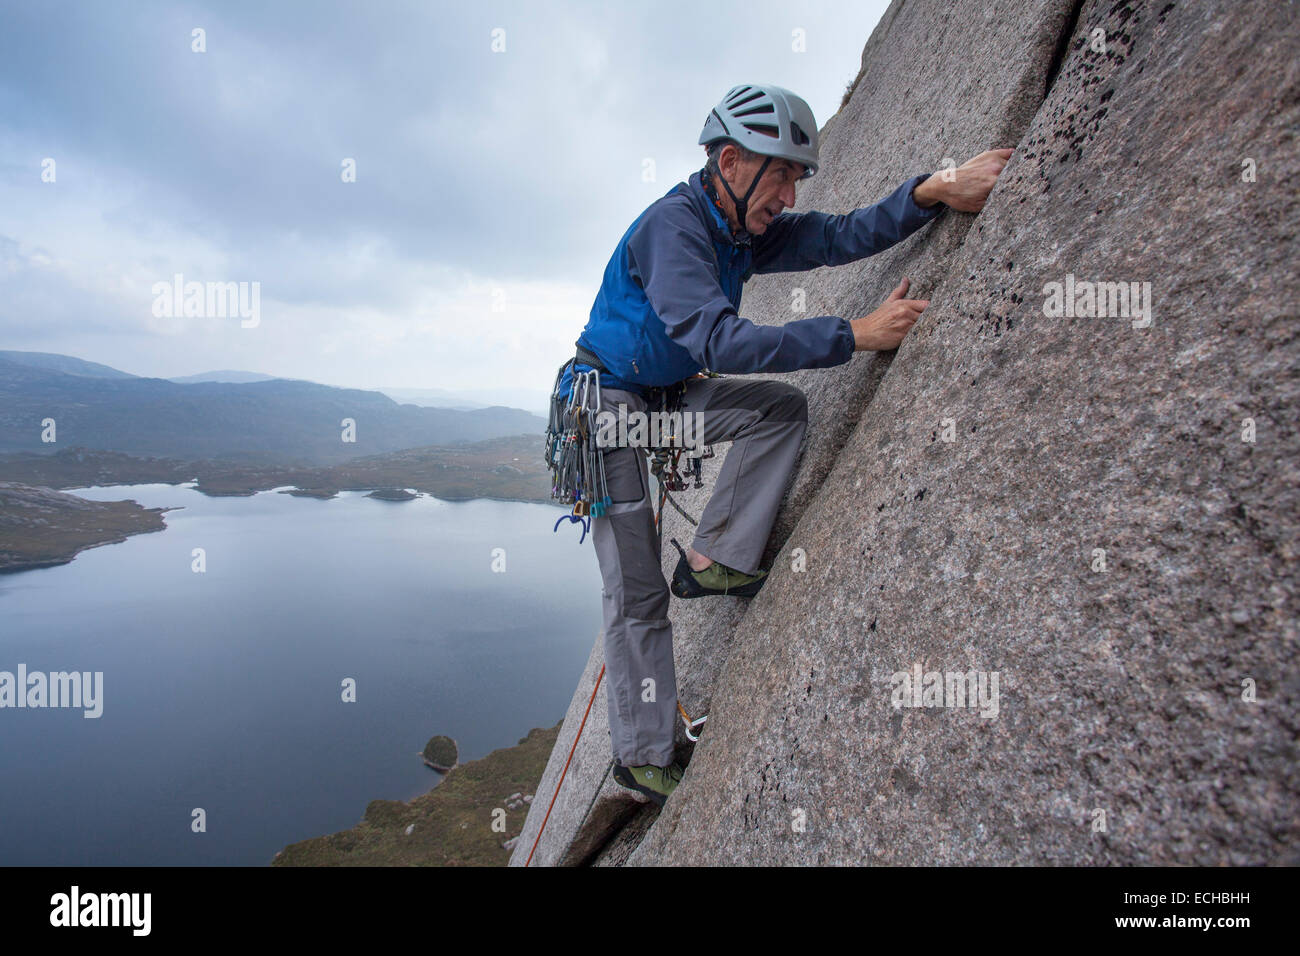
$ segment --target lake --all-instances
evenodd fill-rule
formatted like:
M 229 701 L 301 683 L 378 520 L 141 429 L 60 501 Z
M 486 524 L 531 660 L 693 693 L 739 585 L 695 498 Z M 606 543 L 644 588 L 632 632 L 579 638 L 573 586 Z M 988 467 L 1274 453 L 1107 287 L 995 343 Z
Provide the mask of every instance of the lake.
M 102 716 L 86 719 L 81 709 L 0 709 L 0 865 L 265 865 L 288 843 L 352 827 L 372 799 L 411 800 L 441 780 L 417 756 L 431 735 L 455 737 L 464 763 L 561 720 L 601 625 L 601 581 L 592 543 L 567 522 L 552 534 L 560 509 L 538 504 L 486 500 L 385 502 L 351 491 L 326 501 L 265 491 L 251 497 L 210 498 L 186 486 L 148 484 L 74 490 L 95 500 L 134 499 L 146 507 L 183 506 L 165 515 L 167 529 L 84 551 L 70 564 L 0 576 L 0 671 L 103 671 Z M 195 807 L 206 812 L 206 833 L 190 831 Z M 344 702 L 342 683 L 354 679 L 356 702 Z M 206 571 L 192 571 L 195 548 L 203 548 Z M 496 548 L 504 549 L 504 572 L 492 570 Z

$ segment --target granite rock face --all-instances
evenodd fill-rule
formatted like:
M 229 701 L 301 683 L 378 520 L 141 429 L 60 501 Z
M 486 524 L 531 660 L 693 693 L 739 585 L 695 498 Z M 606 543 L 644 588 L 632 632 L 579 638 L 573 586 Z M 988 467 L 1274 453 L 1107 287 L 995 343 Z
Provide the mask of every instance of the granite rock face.
M 578 752 L 592 751 L 560 792 L 574 809 L 541 862 L 850 864 L 887 863 L 1226 864 L 1300 862 L 1296 557 L 1300 512 L 1297 231 L 1300 226 L 1300 48 L 1297 5 L 1266 0 L 1115 0 L 1053 3 L 909 2 L 893 3 L 868 43 L 853 97 L 824 130 L 823 168 L 800 192 L 799 207 L 839 211 L 872 202 L 907 176 L 1005 144 L 1017 151 L 979 217 L 951 212 L 887 254 L 831 270 L 754 278 L 741 313 L 769 325 L 790 320 L 795 288 L 805 288 L 807 314 L 866 315 L 905 273 L 931 305 L 895 357 L 860 355 L 842 368 L 785 375 L 808 393 L 813 428 L 772 539 L 773 574 L 756 599 L 674 602 L 675 646 L 682 704 L 711 717 L 682 784 L 661 813 L 635 808 L 584 822 L 582 847 L 570 839 L 608 761 L 608 738 L 588 725 Z M 544 809 L 577 726 L 573 706 L 534 805 Z M 574 701 L 586 705 L 600 660 L 599 642 Z M 680 496 L 697 515 L 707 490 Z M 674 514 L 664 537 L 689 530 Z

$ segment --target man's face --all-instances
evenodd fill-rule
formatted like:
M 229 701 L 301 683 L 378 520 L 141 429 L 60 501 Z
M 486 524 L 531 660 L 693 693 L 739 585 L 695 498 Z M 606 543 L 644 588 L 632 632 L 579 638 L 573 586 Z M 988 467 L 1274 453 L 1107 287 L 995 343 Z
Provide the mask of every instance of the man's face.
M 795 205 L 795 183 L 806 169 L 804 165 L 779 158 L 773 158 L 750 198 L 745 228 L 752 234 L 762 234 L 773 219 L 785 209 Z M 738 159 L 738 151 L 725 148 L 719 159 L 719 168 L 738 197 L 742 197 L 749 188 L 754 176 L 762 165 L 765 157 L 760 156 L 750 162 Z

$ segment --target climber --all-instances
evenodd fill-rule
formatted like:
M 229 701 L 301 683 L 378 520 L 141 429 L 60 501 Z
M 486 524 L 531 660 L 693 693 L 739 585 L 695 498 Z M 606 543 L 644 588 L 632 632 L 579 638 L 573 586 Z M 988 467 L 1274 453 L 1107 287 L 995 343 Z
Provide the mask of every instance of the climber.
M 841 215 L 782 212 L 795 204 L 795 184 L 818 171 L 818 128 L 808 104 L 794 93 L 773 85 L 743 85 L 732 88 L 708 116 L 698 143 L 706 148 L 706 165 L 638 215 L 615 248 L 576 350 L 559 377 L 558 392 L 567 396 L 574 373 L 597 369 L 600 383 L 599 410 L 656 411 L 668 391 L 682 412 L 700 412 L 704 444 L 732 441 L 689 550 L 681 550 L 670 592 L 682 598 L 754 595 L 768 576 L 758 565 L 808 425 L 806 396 L 790 383 L 702 374 L 780 372 L 842 365 L 857 351 L 896 349 L 929 301 L 906 298 L 910 281 L 905 277 L 876 311 L 852 321 L 833 316 L 806 318 L 775 326 L 756 325 L 738 315 L 742 286 L 754 273 L 799 271 L 851 262 L 890 248 L 948 209 L 979 212 L 1012 150 L 990 150 L 941 175 L 913 175 L 879 203 Z M 617 447 L 603 451 L 608 502 L 591 521 L 603 583 L 604 647 L 615 781 L 662 804 L 681 778 L 683 767 L 673 762 L 677 699 L 669 611 L 670 589 L 664 580 L 643 448 Z

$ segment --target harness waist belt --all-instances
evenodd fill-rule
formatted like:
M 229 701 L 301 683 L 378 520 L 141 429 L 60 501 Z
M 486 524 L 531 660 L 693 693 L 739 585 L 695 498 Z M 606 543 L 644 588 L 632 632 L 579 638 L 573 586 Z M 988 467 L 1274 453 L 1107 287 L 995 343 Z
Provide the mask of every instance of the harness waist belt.
M 680 402 L 688 378 L 680 382 L 662 386 L 638 386 L 632 391 L 641 390 L 637 392 L 653 403 L 666 403 L 666 410 L 675 409 Z M 576 342 L 575 361 L 592 367 L 602 374 L 611 372 L 595 354 Z
M 576 360 L 593 368 L 600 372 L 609 372 L 597 356 L 579 344 L 576 344 Z

